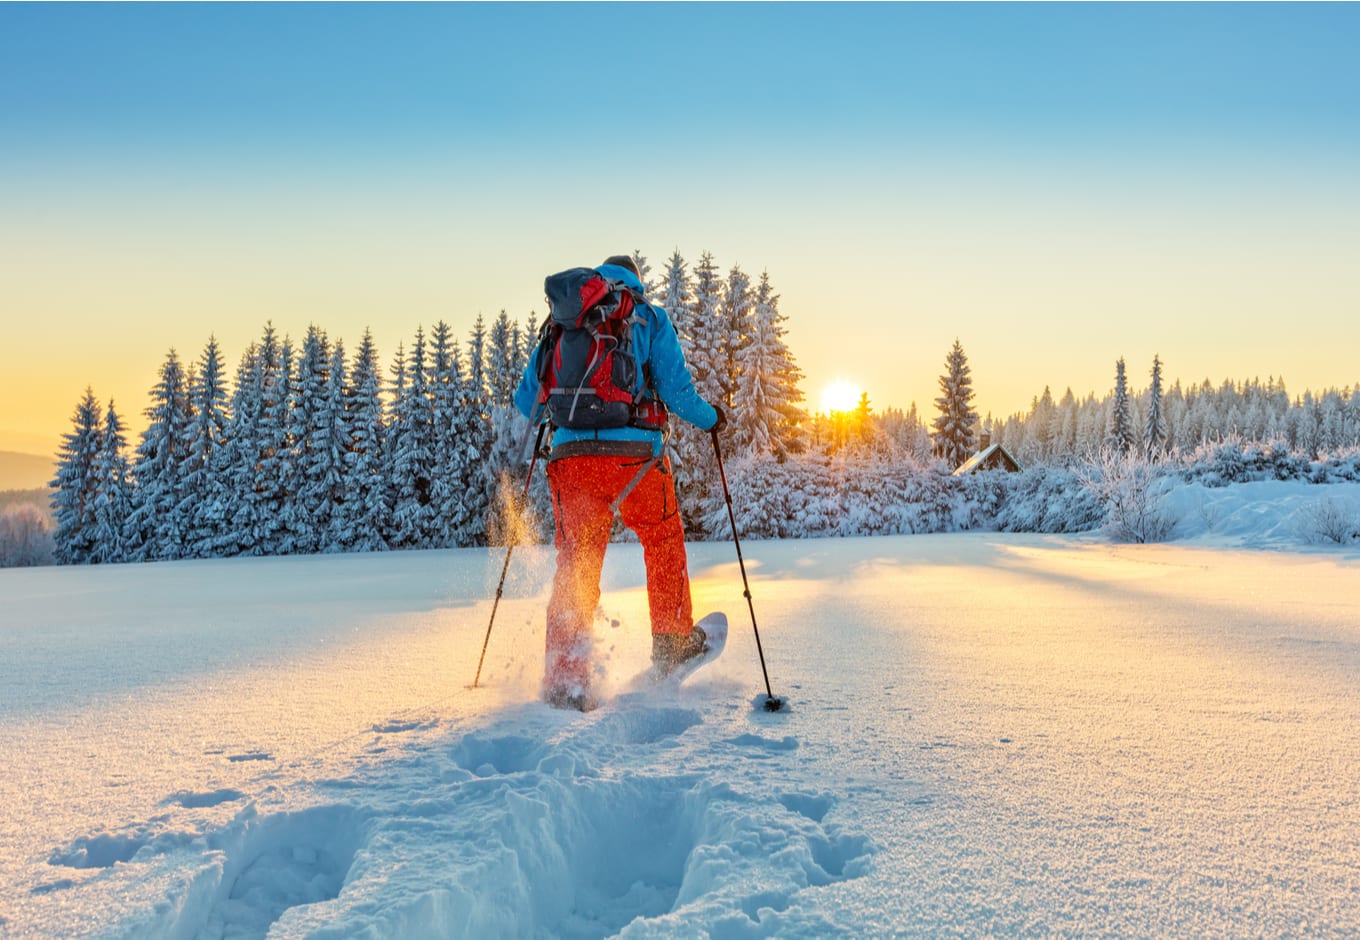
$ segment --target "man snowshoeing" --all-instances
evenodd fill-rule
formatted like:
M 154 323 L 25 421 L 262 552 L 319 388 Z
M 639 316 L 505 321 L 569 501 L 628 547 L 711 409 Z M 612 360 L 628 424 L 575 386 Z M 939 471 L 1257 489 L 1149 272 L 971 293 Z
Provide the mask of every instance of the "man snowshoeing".
M 653 644 L 653 676 L 664 678 L 707 651 L 708 636 L 694 623 L 683 530 L 669 461 L 663 452 L 667 411 L 706 431 L 721 431 L 726 417 L 697 394 L 674 327 L 665 310 L 646 303 L 637 265 L 629 256 L 612 256 L 593 271 L 581 268 L 547 279 L 550 303 L 557 288 L 567 306 L 599 283 L 590 275 L 598 275 L 630 311 L 624 343 L 611 338 L 587 357 L 586 370 L 597 365 L 601 350 L 627 352 L 635 365 L 636 400 L 627 406 L 631 416 L 619 427 L 614 420 L 579 418 L 609 393 L 588 389 L 578 377 L 569 384 L 554 370 L 570 371 L 571 343 L 545 339 L 533 353 L 514 397 L 517 408 L 534 423 L 548 416 L 554 422 L 547 474 L 554 512 L 557 566 L 548 607 L 543 698 L 553 706 L 588 710 L 597 704 L 592 692 L 591 627 L 600 595 L 600 576 L 615 510 L 639 538 L 644 556 Z M 575 281 L 556 280 L 571 274 L 578 275 Z

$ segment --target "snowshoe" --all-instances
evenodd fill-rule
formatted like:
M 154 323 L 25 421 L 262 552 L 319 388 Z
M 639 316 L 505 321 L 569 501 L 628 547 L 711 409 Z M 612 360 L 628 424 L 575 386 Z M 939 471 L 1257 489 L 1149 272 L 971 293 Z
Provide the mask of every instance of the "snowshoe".
M 653 636 L 653 662 L 649 675 L 654 682 L 668 681 L 679 684 L 700 667 L 716 659 L 725 646 L 728 629 L 725 613 L 717 612 L 707 616 L 695 624 L 689 635 L 674 635 L 658 634 Z

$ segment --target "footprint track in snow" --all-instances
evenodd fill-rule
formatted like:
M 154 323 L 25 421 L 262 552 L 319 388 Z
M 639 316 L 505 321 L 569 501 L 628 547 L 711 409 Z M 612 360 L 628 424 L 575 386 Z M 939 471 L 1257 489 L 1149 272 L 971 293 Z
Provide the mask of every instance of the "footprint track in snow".
M 357 917 L 369 899 L 390 889 L 391 866 L 371 861 L 399 856 L 407 887 L 436 883 L 441 924 L 460 923 L 468 934 L 505 932 L 505 910 L 516 910 L 520 928 L 542 935 L 605 936 L 663 917 L 650 927 L 704 924 L 723 912 L 749 919 L 756 936 L 802 905 L 801 891 L 864 875 L 876 850 L 867 838 L 828 820 L 838 800 L 819 789 L 742 788 L 738 782 L 684 770 L 668 755 L 670 747 L 742 753 L 765 762 L 788 757 L 800 747 L 797 738 L 742 734 L 686 734 L 707 723 L 700 709 L 630 703 L 577 720 L 532 709 L 454 738 L 436 749 L 367 767 L 360 787 L 351 778 L 313 781 L 316 795 L 344 788 L 355 795 L 305 809 L 262 814 L 254 802 L 238 808 L 233 821 L 194 833 L 165 833 L 163 816 L 139 828 L 88 835 L 53 853 L 52 864 L 73 868 L 110 868 L 121 863 L 157 865 L 157 859 L 184 848 L 220 855 L 216 875 L 194 881 L 179 907 L 154 914 L 140 926 L 166 935 L 263 937 L 272 930 L 296 933 Z M 249 798 L 238 790 L 172 793 L 161 804 L 203 811 Z M 61 891 L 74 879 L 53 879 L 43 890 Z M 504 904 L 483 902 L 490 882 Z M 379 727 L 398 734 L 407 727 L 394 719 Z M 410 791 L 413 774 L 434 787 Z M 257 750 L 240 756 L 272 759 Z
M 692 709 L 669 707 L 630 707 L 601 716 L 594 726 L 580 736 L 584 739 L 602 737 L 615 744 L 630 746 L 640 746 L 660 743 L 683 734 L 690 729 L 704 723 L 700 713 Z
M 215 886 L 204 923 L 185 925 L 216 935 L 239 937 L 263 937 L 290 909 L 329 901 L 338 897 L 365 837 L 365 815 L 351 805 L 340 804 L 246 818 L 243 823 L 216 835 L 211 841 L 225 856 L 220 883 Z
M 77 838 L 67 848 L 55 850 L 49 858 L 50 865 L 82 870 L 113 867 L 117 863 L 131 861 L 150 841 L 147 836 L 140 834 L 119 834 L 103 832 Z
M 824 794 L 811 794 L 794 792 L 785 794 L 779 797 L 779 802 L 786 808 L 805 817 L 818 824 L 822 823 L 835 801 L 832 797 Z
M 450 755 L 455 764 L 479 777 L 486 777 L 530 772 L 536 770 L 541 760 L 549 754 L 551 748 L 541 740 L 521 735 L 488 735 L 478 731 L 463 736 L 453 747 Z

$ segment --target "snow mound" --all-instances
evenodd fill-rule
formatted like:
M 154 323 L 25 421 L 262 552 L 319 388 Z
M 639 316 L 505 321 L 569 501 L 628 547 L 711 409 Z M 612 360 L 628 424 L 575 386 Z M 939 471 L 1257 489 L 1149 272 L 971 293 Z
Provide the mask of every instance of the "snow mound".
M 1360 536 L 1360 494 L 1354 484 L 1311 484 L 1300 481 L 1278 481 L 1270 480 L 1211 487 L 1196 483 L 1173 487 L 1164 498 L 1165 507 L 1177 518 L 1174 538 L 1225 547 L 1283 550 L 1294 550 L 1312 545 L 1334 545 L 1354 541 L 1354 536 L 1348 537 L 1343 523 L 1349 520 L 1351 530 Z M 1337 536 L 1328 535 L 1329 521 L 1333 519 L 1342 524 Z

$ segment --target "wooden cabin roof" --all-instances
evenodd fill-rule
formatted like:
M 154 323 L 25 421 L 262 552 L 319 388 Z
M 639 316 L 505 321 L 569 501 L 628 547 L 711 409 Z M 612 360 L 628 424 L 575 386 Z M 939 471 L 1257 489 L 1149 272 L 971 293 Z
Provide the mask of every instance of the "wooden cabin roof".
M 982 470 L 1003 469 L 1009 472 L 1019 472 L 1022 468 L 1016 459 L 998 443 L 994 443 L 984 448 L 957 468 L 953 473 L 957 475 L 964 475 Z

